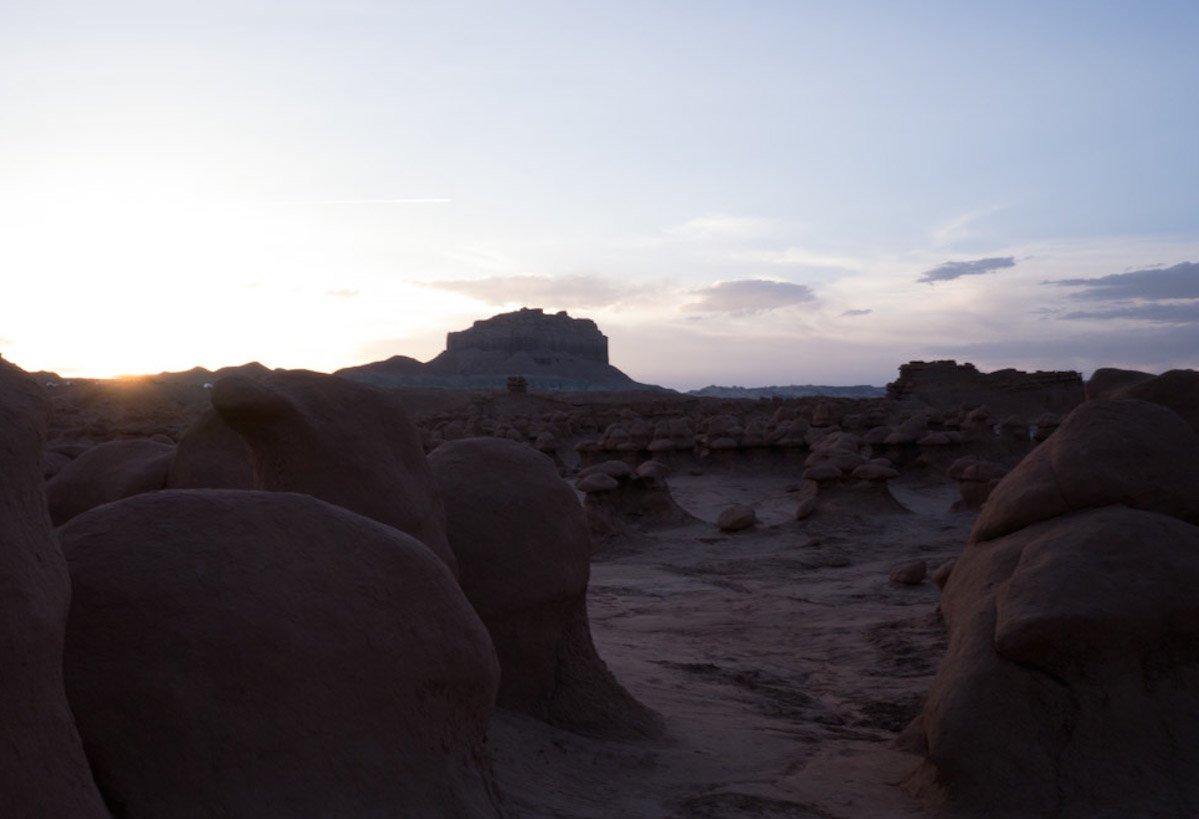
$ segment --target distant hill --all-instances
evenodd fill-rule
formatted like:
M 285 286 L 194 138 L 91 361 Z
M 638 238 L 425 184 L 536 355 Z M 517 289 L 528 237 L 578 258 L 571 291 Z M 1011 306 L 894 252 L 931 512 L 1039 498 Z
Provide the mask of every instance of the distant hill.
M 863 399 L 885 397 L 886 388 L 866 385 L 844 386 L 800 385 L 754 387 L 726 386 L 711 385 L 701 389 L 690 391 L 686 394 L 703 397 L 755 399 L 776 397 L 785 398 L 812 397 L 830 397 Z

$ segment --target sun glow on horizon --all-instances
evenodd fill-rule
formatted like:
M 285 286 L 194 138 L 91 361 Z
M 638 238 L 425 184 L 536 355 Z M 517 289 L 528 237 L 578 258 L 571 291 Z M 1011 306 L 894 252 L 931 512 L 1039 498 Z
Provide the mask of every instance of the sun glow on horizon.
M 197 181 L 195 171 L 184 166 L 168 168 L 154 163 L 76 164 L 22 187 L 6 186 L 0 193 L 0 218 L 12 237 L 0 249 L 0 260 L 6 273 L 6 292 L 0 312 L 7 358 L 31 370 L 48 369 L 70 377 L 103 377 L 228 366 L 257 360 L 269 366 L 329 370 L 364 362 L 358 348 L 368 339 L 398 339 L 445 333 L 443 316 L 463 313 L 463 297 L 406 283 L 387 273 L 387 260 L 373 256 L 353 228 L 355 216 L 333 216 L 302 203 L 233 201 Z

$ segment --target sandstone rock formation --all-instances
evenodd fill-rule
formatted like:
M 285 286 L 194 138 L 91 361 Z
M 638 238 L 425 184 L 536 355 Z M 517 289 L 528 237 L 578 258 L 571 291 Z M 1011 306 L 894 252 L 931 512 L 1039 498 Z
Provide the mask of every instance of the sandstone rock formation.
M 588 622 L 586 596 L 592 548 L 582 510 L 574 493 L 545 456 L 511 441 L 476 437 L 445 443 L 430 454 L 429 461 L 446 506 L 449 538 L 459 562 L 461 587 L 490 632 L 500 659 L 501 677 L 498 704 L 581 733 L 608 736 L 642 737 L 658 732 L 658 718 L 621 687 L 595 652 Z
M 0 797 L 5 815 L 35 817 L 104 817 L 109 816 L 97 790 L 64 692 L 62 665 L 64 632 L 70 596 L 70 583 L 63 556 L 51 532 L 42 482 L 42 450 L 49 401 L 34 381 L 16 367 L 0 359 L 0 634 Z
M 167 487 L 172 488 L 207 488 L 250 489 L 254 487 L 254 475 L 251 451 L 240 434 L 228 425 L 214 409 L 208 408 L 180 438 L 167 477 Z
M 137 494 L 164 488 L 176 446 L 148 439 L 111 440 L 91 448 L 60 468 L 46 486 L 47 499 L 52 520 L 57 527 L 73 517 L 99 505 Z
M 447 333 L 446 350 L 427 363 L 419 366 L 411 359 L 401 358 L 340 370 L 337 375 L 381 386 L 420 386 L 462 389 L 505 389 L 510 377 L 524 377 L 528 389 L 539 391 L 564 391 L 662 389 L 637 383 L 608 362 L 608 340 L 592 320 L 572 318 L 564 312 L 548 315 L 538 308 L 525 308 L 475 322 L 470 329 Z
M 1175 412 L 1190 424 L 1199 433 L 1199 371 L 1191 370 L 1172 370 L 1157 376 L 1136 380 L 1110 392 L 1110 397 L 1139 399 L 1152 402 L 1168 408 Z
M 1002 415 L 1021 413 L 1029 415 L 1045 410 L 1067 413 L 1085 399 L 1085 393 L 1081 374 L 1073 371 L 1060 371 L 1028 373 L 1012 369 L 983 373 L 970 363 L 958 365 L 954 360 L 930 362 L 914 361 L 900 366 L 898 379 L 887 386 L 888 397 L 896 400 L 915 399 L 934 407 L 953 407 L 965 402 L 984 403 Z
M 298 370 L 277 371 L 257 381 L 237 376 L 219 380 L 212 391 L 212 405 L 225 423 L 243 437 L 251 453 L 255 488 L 268 490 L 302 492 L 346 508 L 415 536 L 454 569 L 456 564 L 445 535 L 444 509 L 435 488 L 417 431 L 396 395 L 334 376 Z
M 107 505 L 75 518 L 60 533 L 75 585 L 65 655 L 67 689 L 99 786 L 120 816 L 497 816 L 500 812 L 484 752 L 484 734 L 498 684 L 498 670 L 489 637 L 447 569 L 415 538 L 315 498 L 290 493 L 219 490 L 166 490 Z
M 587 524 L 597 548 L 611 539 L 640 532 L 649 527 L 680 525 L 695 520 L 676 503 L 671 493 L 668 481 L 669 467 L 660 460 L 650 460 L 640 463 L 635 470 L 624 461 L 609 460 L 581 469 L 575 479 L 575 488 L 584 493 L 584 508 Z
M 1199 718 L 1199 601 L 1199 436 L 1173 412 L 1143 401 L 1088 401 L 1067 417 L 1054 435 L 1003 478 L 986 503 L 966 547 L 945 578 L 941 608 L 949 633 L 949 648 L 933 682 L 922 716 L 910 727 L 907 738 L 924 751 L 925 761 L 907 783 L 932 806 L 953 816 L 1040 817 L 1192 816 L 1199 812 Z

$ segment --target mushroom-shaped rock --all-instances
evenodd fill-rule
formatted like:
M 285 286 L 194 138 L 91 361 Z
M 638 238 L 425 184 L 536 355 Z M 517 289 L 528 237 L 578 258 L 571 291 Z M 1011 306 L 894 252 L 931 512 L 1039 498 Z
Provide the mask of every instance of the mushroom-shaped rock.
M 831 465 L 844 472 L 851 472 L 858 467 L 866 463 L 866 458 L 852 450 L 837 448 L 815 449 L 805 460 L 805 466 L 811 467 L 823 465 Z
M 70 597 L 70 581 L 60 548 L 52 533 L 43 490 L 42 453 L 49 402 L 35 380 L 0 358 L 0 575 L 3 591 L 0 597 L 0 700 L 0 788 L 4 814 L 16 817 L 105 817 L 109 815 L 95 785 L 64 690 L 62 666 L 64 630 Z
M 960 499 L 955 505 L 955 509 L 976 509 L 982 507 L 1008 470 L 1001 465 L 972 456 L 956 459 L 947 470 L 948 475 L 959 482 Z
M 934 431 L 926 434 L 917 440 L 917 445 L 925 447 L 945 446 L 954 442 L 947 433 L 939 431 Z
M 885 443 L 894 430 L 890 426 L 881 425 L 869 429 L 862 437 L 863 443 L 874 446 L 880 445 Z
M 665 464 L 657 460 L 647 460 L 638 466 L 636 470 L 636 475 L 642 479 L 655 480 L 663 479 L 669 476 L 670 472 L 670 468 Z
M 808 445 L 807 438 L 810 426 L 806 420 L 797 418 L 781 426 L 776 442 L 777 446 L 788 448 L 796 448 Z
M 829 463 L 824 463 L 809 467 L 803 472 L 802 477 L 806 480 L 821 482 L 835 481 L 841 479 L 844 474 L 841 469 L 834 465 Z
M 754 507 L 741 504 L 735 504 L 722 510 L 717 519 L 717 527 L 723 531 L 739 531 L 751 528 L 758 522 Z
M 235 376 L 218 381 L 212 392 L 212 405 L 228 425 L 242 435 L 251 450 L 255 489 L 301 492 L 344 507 L 413 535 L 454 569 L 455 561 L 446 539 L 444 509 L 435 489 L 418 432 L 396 395 L 335 376 L 303 371 L 276 371 L 257 381 Z
M 459 559 L 461 587 L 490 632 L 500 659 L 501 679 L 498 703 L 503 707 L 525 712 L 547 721 L 583 733 L 617 736 L 643 736 L 658 732 L 658 717 L 634 700 L 615 679 L 595 652 L 587 617 L 586 596 L 592 547 L 582 509 L 569 485 L 562 481 L 549 458 L 524 447 L 493 439 L 464 439 L 446 443 L 430 454 L 430 464 L 447 507 L 450 541 Z
M 1054 436 L 1026 456 L 995 488 L 974 527 L 972 540 L 989 540 L 1070 511 L 1119 504 L 1175 516 L 1199 525 L 1199 459 L 1190 454 L 1199 451 L 1199 436 L 1177 414 L 1155 404 L 1130 400 L 1084 402 L 1067 417 Z
M 927 564 L 925 560 L 918 559 L 901 562 L 892 567 L 889 577 L 890 581 L 897 585 L 918 585 L 923 582 L 927 574 Z
M 581 478 L 594 474 L 603 474 L 618 480 L 629 477 L 632 473 L 632 468 L 628 463 L 618 460 L 609 460 L 586 467 L 579 472 L 578 477 Z
M 892 467 L 873 463 L 869 463 L 856 467 L 851 473 L 851 477 L 858 480 L 875 481 L 885 481 L 898 477 L 900 473 Z
M 63 467 L 46 485 L 46 494 L 52 520 L 56 526 L 96 506 L 144 492 L 163 489 L 175 451 L 175 446 L 147 439 L 112 440 L 91 448 Z
M 98 783 L 106 798 L 128 816 L 493 816 L 499 813 L 484 750 L 484 736 L 498 682 L 498 667 L 488 635 L 444 564 L 410 535 L 308 496 L 289 493 L 226 490 L 166 490 L 99 507 L 74 519 L 59 532 L 75 584 L 65 651 L 66 688 Z
M 607 492 L 617 489 L 620 484 L 617 479 L 604 472 L 598 471 L 578 477 L 575 484 L 578 490 L 585 493 Z

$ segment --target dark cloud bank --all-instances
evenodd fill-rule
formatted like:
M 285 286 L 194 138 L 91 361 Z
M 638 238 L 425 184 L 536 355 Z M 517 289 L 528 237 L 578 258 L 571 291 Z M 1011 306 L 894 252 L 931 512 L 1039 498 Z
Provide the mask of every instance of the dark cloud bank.
M 1050 280 L 1043 284 L 1078 289 L 1072 295 L 1074 299 L 1099 301 L 1133 299 L 1154 300 L 1199 299 L 1199 263 L 1185 262 L 1167 268 L 1152 268 L 1093 278 Z
M 1199 326 L 1199 263 L 1185 262 L 1167 268 L 1151 268 L 1093 278 L 1064 279 L 1045 281 L 1044 285 L 1074 289 L 1069 298 L 1075 301 L 1085 302 L 1090 306 L 1064 314 L 1064 319 L 1115 319 L 1136 320 L 1154 323 Z

